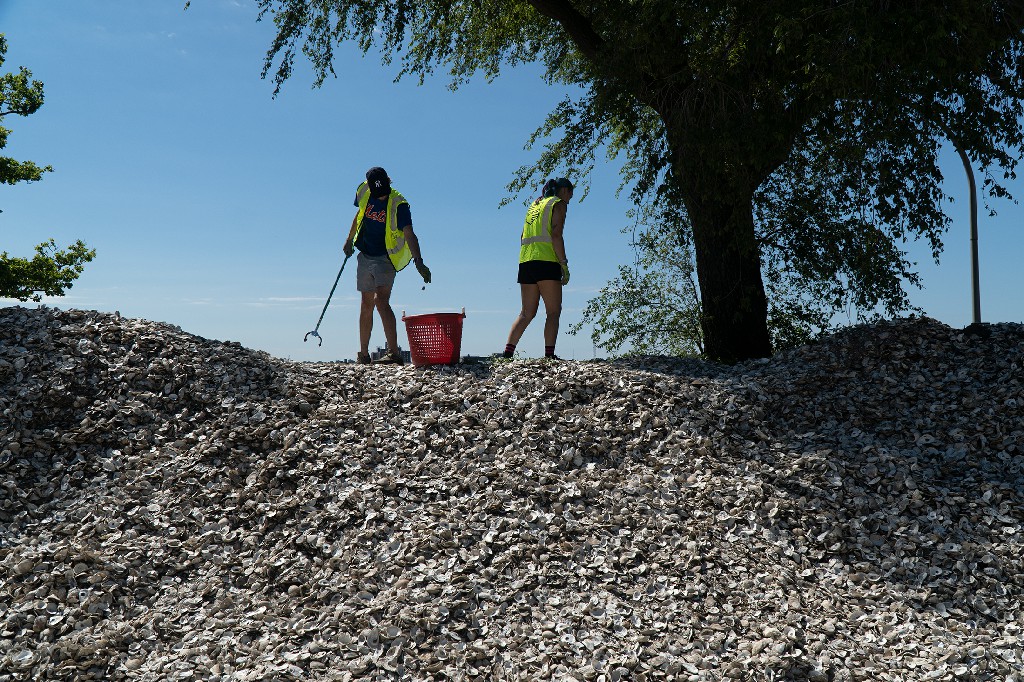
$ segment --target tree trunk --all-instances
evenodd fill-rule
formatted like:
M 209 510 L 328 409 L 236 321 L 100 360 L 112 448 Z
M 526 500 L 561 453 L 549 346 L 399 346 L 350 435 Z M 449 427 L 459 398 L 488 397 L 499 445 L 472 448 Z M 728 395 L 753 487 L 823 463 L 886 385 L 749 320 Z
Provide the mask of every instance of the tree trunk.
M 751 103 L 756 98 L 740 96 L 743 92 L 718 81 L 700 81 L 682 90 L 664 89 L 646 101 L 664 121 L 671 166 L 667 179 L 682 200 L 691 224 L 702 311 L 701 323 L 706 357 L 727 364 L 772 355 L 768 321 L 768 305 L 762 277 L 760 251 L 753 218 L 753 197 L 758 186 L 789 156 L 797 126 L 791 126 L 791 135 L 780 134 L 788 129 L 784 111 L 753 110 Z
M 666 181 L 674 186 L 685 207 L 691 225 L 702 312 L 701 324 L 706 357 L 714 361 L 730 363 L 771 356 L 772 350 L 768 326 L 768 307 L 761 271 L 760 251 L 753 218 L 753 195 L 760 183 L 787 157 L 792 141 L 762 135 L 764 112 L 759 116 L 750 109 L 748 99 L 740 97 L 720 83 L 700 83 L 682 91 L 665 90 L 647 101 L 663 120 L 671 166 Z
M 706 355 L 713 360 L 729 363 L 770 356 L 772 352 L 767 323 L 767 302 L 761 274 L 760 254 L 756 243 L 751 203 L 739 197 L 721 196 L 716 201 L 688 202 L 687 207 L 693 229 L 695 254 L 703 314 L 702 327 Z
M 737 167 L 729 163 L 715 164 L 697 154 L 676 154 L 673 176 L 679 185 L 692 227 L 698 281 L 700 289 L 705 352 L 709 359 L 729 363 L 770 356 L 772 352 L 767 320 L 768 314 L 767 301 L 762 278 L 759 247 L 756 240 L 752 209 L 753 181 L 722 172 L 722 168 Z

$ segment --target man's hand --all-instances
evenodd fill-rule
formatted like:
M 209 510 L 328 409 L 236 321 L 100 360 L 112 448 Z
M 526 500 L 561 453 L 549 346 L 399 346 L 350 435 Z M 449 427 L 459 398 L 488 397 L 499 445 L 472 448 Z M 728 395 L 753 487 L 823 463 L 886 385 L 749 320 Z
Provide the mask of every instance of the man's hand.
M 568 284 L 570 279 L 570 273 L 568 268 L 567 263 L 560 263 L 562 272 L 561 283 L 564 286 Z
M 354 246 L 351 240 L 346 240 L 345 245 L 344 243 L 343 251 L 346 257 L 351 257 L 355 251 Z
M 423 262 L 422 259 L 415 259 L 415 265 L 416 269 L 423 279 L 424 283 L 431 283 L 431 273 L 429 269 Z

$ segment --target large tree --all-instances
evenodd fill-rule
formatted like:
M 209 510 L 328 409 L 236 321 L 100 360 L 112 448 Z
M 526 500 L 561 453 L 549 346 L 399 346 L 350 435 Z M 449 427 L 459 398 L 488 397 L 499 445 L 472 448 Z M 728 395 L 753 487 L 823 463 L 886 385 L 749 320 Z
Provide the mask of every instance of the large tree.
M 262 17 L 271 15 L 278 29 L 264 68 L 281 85 L 291 74 L 297 53 L 305 53 L 318 73 L 318 84 L 333 72 L 334 45 L 347 39 L 401 61 L 401 73 L 423 77 L 444 65 L 458 84 L 475 73 L 494 78 L 503 66 L 540 60 L 550 83 L 572 86 L 569 97 L 538 131 L 538 139 L 559 130 L 563 137 L 548 144 L 536 165 L 522 170 L 514 188 L 558 165 L 578 172 L 592 167 L 597 150 L 625 156 L 624 173 L 634 196 L 683 208 L 687 233 L 665 236 L 692 241 L 700 293 L 701 326 L 706 355 L 726 363 L 772 353 L 763 272 L 805 284 L 814 295 L 844 298 L 852 291 L 859 305 L 898 307 L 906 298 L 900 281 L 916 277 L 899 246 L 906 238 L 927 238 L 937 258 L 947 226 L 937 156 L 941 138 L 949 135 L 986 173 L 985 190 L 996 196 L 1007 193 L 1001 181 L 1012 175 L 1024 141 L 1018 121 L 1022 99 L 1021 64 L 1024 0 L 431 0 L 375 2 L 360 0 L 256 0 Z
M 685 211 L 669 203 L 646 203 L 630 212 L 635 224 L 621 230 L 628 235 L 635 254 L 634 262 L 619 266 L 619 275 L 605 285 L 583 310 L 582 319 L 570 327 L 570 333 L 579 334 L 588 326 L 593 344 L 612 353 L 694 356 L 704 355 L 701 302 L 696 278 L 692 244 L 687 238 L 691 231 L 685 223 Z M 836 283 L 836 298 L 820 295 L 814 284 L 803 281 L 789 270 L 767 268 L 765 283 L 768 303 L 768 327 L 773 347 L 777 350 L 803 345 L 839 327 L 837 315 L 845 313 L 848 319 L 856 317 L 863 321 L 880 317 L 879 312 L 861 309 L 851 293 Z M 666 233 L 681 238 L 665 238 Z
M 53 239 L 35 246 L 35 254 L 31 259 L 9 256 L 7 252 L 0 253 L 0 297 L 22 300 L 41 300 L 41 294 L 62 295 L 82 272 L 85 263 L 93 259 L 96 253 L 79 240 L 65 250 L 58 249 Z M 28 116 L 36 112 L 43 104 L 43 83 L 32 79 L 31 71 L 21 66 L 18 74 L 8 73 L 0 76 L 0 122 L 8 115 Z M 12 185 L 21 182 L 30 182 L 40 180 L 43 173 L 53 171 L 51 166 L 42 167 L 31 161 L 18 161 L 12 158 L 0 156 L 0 183 Z M 0 33 L 0 68 L 5 61 L 7 48 L 6 37 Z M 10 130 L 0 124 L 0 149 L 5 149 Z

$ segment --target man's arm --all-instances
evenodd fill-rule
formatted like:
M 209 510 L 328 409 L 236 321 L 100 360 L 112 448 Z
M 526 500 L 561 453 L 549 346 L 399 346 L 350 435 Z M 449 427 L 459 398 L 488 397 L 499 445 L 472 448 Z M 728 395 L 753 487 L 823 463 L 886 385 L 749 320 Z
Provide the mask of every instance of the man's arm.
M 403 227 L 403 232 L 406 242 L 409 246 L 414 261 L 421 262 L 422 260 L 422 256 L 418 239 L 411 225 Z
M 357 216 L 354 215 L 348 236 L 344 243 L 343 250 L 347 255 L 351 255 L 354 250 L 353 240 L 357 229 L 357 223 L 356 221 Z
M 411 225 L 408 225 L 403 228 L 403 234 L 408 245 L 417 270 L 426 284 L 431 282 L 431 272 L 423 262 L 422 256 L 417 236 L 415 234 Z

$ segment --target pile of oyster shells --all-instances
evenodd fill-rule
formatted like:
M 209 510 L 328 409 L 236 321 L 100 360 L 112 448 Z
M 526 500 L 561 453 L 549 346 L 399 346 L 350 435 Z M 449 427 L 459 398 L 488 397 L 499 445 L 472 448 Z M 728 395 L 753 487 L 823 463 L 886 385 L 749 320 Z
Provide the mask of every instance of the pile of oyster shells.
M 732 367 L 699 361 L 658 358 L 583 362 L 514 361 L 427 368 L 288 362 L 240 346 L 204 339 L 168 325 L 95 312 L 0 308 L 0 680 L 589 680 L 954 680 L 1024 682 L 1024 369 L 1024 326 L 1000 323 L 978 338 L 924 317 L 856 327 L 804 348 Z

